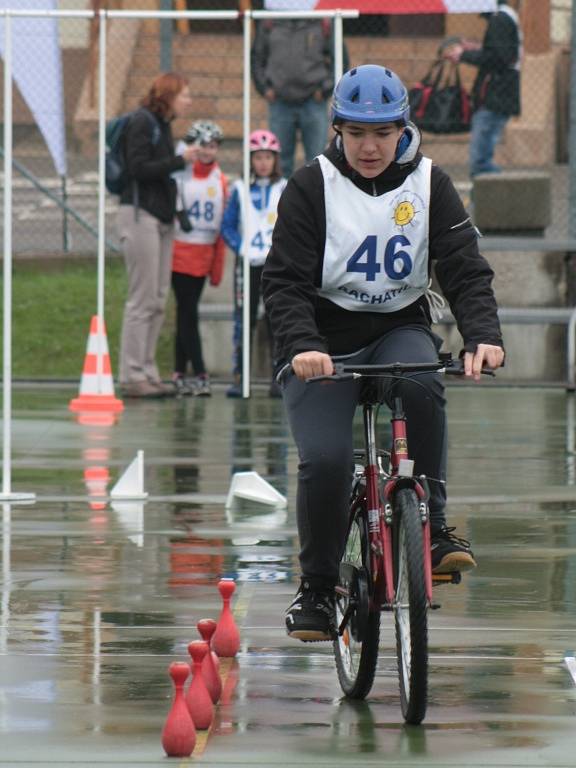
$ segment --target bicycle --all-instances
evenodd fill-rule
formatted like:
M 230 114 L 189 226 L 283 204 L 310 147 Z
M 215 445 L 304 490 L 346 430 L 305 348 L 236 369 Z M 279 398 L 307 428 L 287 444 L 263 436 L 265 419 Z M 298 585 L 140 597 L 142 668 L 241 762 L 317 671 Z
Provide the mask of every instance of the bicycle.
M 437 479 L 414 476 L 414 462 L 409 457 L 405 416 L 401 396 L 394 395 L 391 418 L 392 434 L 390 451 L 378 450 L 376 438 L 376 413 L 381 401 L 376 386 L 363 395 L 364 450 L 354 452 L 354 459 L 363 462 L 355 467 L 346 544 L 340 565 L 336 596 L 337 636 L 333 643 L 339 683 L 348 698 L 363 699 L 369 694 L 374 681 L 378 657 L 381 611 L 394 613 L 397 661 L 402 715 L 408 724 L 421 724 L 426 714 L 428 678 L 428 610 L 441 607 L 432 601 L 433 584 L 461 582 L 460 572 L 432 575 L 428 497 L 428 481 Z M 392 379 L 393 384 L 409 374 L 418 375 L 436 372 L 463 376 L 463 362 L 453 360 L 450 353 L 441 353 L 435 363 L 396 363 L 381 365 L 348 365 L 337 362 L 334 375 L 314 377 L 308 381 L 346 381 L 363 377 Z M 494 375 L 492 369 L 483 369 L 483 374 Z

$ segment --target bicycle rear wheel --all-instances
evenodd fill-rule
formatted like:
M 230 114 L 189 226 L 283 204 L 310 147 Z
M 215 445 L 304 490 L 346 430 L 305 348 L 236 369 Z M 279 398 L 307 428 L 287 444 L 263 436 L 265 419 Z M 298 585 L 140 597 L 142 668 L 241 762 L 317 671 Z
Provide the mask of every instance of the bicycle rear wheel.
M 336 594 L 336 612 L 338 628 L 347 616 L 347 620 L 342 632 L 334 642 L 334 651 L 338 677 L 342 690 L 347 697 L 355 699 L 364 699 L 373 686 L 379 647 L 380 611 L 371 611 L 369 593 L 370 571 L 367 522 L 364 511 L 357 514 L 351 525 L 340 566 L 339 589 Z
M 425 717 L 427 702 L 428 657 L 427 616 L 428 603 L 426 598 L 422 523 L 420 518 L 418 499 L 414 489 L 404 488 L 397 492 L 394 504 L 394 565 L 395 599 L 394 609 L 396 640 L 396 650 L 399 678 L 402 714 L 407 723 L 419 725 Z

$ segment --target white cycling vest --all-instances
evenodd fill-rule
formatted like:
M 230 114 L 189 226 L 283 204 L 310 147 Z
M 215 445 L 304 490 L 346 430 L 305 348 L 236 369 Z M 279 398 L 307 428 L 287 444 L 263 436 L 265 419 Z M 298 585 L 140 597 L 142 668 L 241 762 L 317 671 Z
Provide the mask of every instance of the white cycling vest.
M 401 186 L 380 196 L 372 197 L 358 189 L 351 180 L 342 175 L 328 159 L 321 155 L 319 159 L 324 181 L 326 221 L 326 238 L 321 286 L 318 294 L 349 311 L 394 312 L 412 303 L 425 294 L 429 280 L 428 268 L 429 252 L 429 214 L 432 160 L 423 158 L 414 172 L 409 175 Z
M 260 210 L 253 205 L 251 196 L 248 212 L 246 236 L 243 231 L 244 221 L 244 185 L 241 179 L 236 181 L 234 185 L 237 190 L 240 206 L 240 217 L 239 228 L 241 240 L 240 254 L 243 258 L 247 250 L 250 266 L 262 266 L 265 262 L 272 243 L 272 234 L 276 220 L 278 203 L 287 182 L 283 177 L 270 186 L 267 205 Z
M 221 228 L 224 206 L 222 178 L 221 169 L 216 165 L 208 176 L 204 178 L 194 177 L 189 167 L 182 172 L 174 175 L 178 187 L 177 208 L 186 210 L 193 227 L 192 232 L 183 232 L 176 222 L 175 239 L 185 243 L 198 244 L 213 244 L 217 239 Z

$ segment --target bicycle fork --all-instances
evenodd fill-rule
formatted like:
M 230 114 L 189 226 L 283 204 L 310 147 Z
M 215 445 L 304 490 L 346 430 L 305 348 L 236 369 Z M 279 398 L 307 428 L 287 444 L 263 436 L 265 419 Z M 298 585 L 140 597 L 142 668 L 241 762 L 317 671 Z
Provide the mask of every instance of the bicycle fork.
M 379 493 L 379 470 L 375 447 L 374 420 L 372 407 L 366 408 L 365 419 L 366 444 L 369 448 L 367 475 L 367 493 L 372 560 L 376 562 L 375 568 L 383 561 L 384 579 L 377 579 L 378 572 L 373 570 L 376 585 L 384 583 L 384 594 L 375 594 L 381 605 L 392 606 L 395 599 L 392 537 L 393 515 L 390 500 L 398 488 L 407 486 L 413 489 L 418 497 L 420 517 L 423 528 L 423 541 L 426 597 L 430 605 L 432 601 L 432 579 L 430 526 L 426 491 L 417 478 L 413 475 L 414 461 L 409 459 L 406 428 L 406 421 L 401 398 L 397 397 L 394 401 L 391 419 L 392 431 L 392 444 L 390 476 L 384 487 L 382 500 Z

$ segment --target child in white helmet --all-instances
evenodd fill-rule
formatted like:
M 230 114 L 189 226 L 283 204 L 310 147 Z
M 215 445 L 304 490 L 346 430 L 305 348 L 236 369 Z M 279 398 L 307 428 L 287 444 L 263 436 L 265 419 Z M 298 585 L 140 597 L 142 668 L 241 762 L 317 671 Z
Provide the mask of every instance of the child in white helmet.
M 221 281 L 224 268 L 225 245 L 220 233 L 223 213 L 228 193 L 228 181 L 217 163 L 217 155 L 224 133 L 215 122 L 200 119 L 192 124 L 181 144 L 198 146 L 198 156 L 195 162 L 175 176 L 178 188 L 177 209 L 177 220 L 173 250 L 172 281 L 176 304 L 175 366 L 172 380 L 178 395 L 211 396 L 209 376 L 204 363 L 199 327 L 198 306 L 207 276 L 212 286 L 217 286 Z
M 250 332 L 252 336 L 257 319 L 261 293 L 260 282 L 263 269 L 272 241 L 272 233 L 276 219 L 278 202 L 287 182 L 281 175 L 279 158 L 280 154 L 280 144 L 276 136 L 268 130 L 255 130 L 249 136 L 251 167 L 250 196 L 250 208 L 248 214 L 248 231 L 243 233 L 243 181 L 239 180 L 233 185 L 231 195 L 225 211 L 222 226 L 222 235 L 226 243 L 236 254 L 234 281 L 234 382 L 227 392 L 227 397 L 242 397 L 242 335 L 243 275 L 244 255 L 247 250 L 250 266 Z M 281 396 L 278 386 L 272 381 L 269 393 L 273 398 Z

